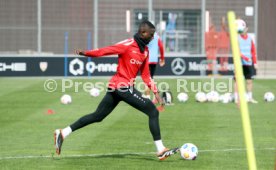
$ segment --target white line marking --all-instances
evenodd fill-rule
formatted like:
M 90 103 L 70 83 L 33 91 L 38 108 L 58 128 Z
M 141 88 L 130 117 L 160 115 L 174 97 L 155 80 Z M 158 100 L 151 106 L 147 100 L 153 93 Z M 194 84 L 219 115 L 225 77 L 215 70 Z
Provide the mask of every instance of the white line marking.
M 0 157 L 0 160 L 20 159 L 31 159 L 48 158 L 72 158 L 89 157 L 96 157 L 107 156 L 124 155 L 154 155 L 157 153 L 153 152 L 139 152 L 135 152 L 133 153 L 115 153 L 97 154 L 92 154 L 74 155 L 66 155 L 62 156 L 50 155 L 28 155 L 16 156 L 12 156 Z M 199 150 L 199 152 L 227 152 L 240 151 L 244 151 L 247 149 L 241 148 L 237 148 L 235 149 L 231 148 L 229 149 L 211 150 Z M 257 149 L 254 150 L 275 150 L 276 152 L 276 148 L 261 148 Z
M 243 148 L 238 148 L 234 149 L 228 149 L 214 150 L 202 150 L 200 151 L 199 149 L 199 152 L 221 152 L 236 151 L 244 151 L 247 149 Z M 276 148 L 260 148 L 258 149 L 254 149 L 257 150 L 276 150 Z

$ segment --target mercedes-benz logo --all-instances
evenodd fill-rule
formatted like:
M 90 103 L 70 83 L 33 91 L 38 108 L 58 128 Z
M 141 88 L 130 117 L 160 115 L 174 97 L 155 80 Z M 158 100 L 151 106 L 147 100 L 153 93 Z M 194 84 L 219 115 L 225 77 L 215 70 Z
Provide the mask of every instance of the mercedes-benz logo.
M 185 72 L 186 68 L 186 64 L 184 60 L 185 59 L 180 58 L 176 58 L 172 61 L 171 66 L 172 72 L 176 75 L 181 75 Z

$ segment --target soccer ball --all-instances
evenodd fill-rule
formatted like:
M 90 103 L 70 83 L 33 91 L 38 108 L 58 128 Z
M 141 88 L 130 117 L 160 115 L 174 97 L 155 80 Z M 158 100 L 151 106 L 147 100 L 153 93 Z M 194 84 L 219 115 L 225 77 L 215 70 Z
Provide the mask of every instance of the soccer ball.
M 224 94 L 225 95 L 221 95 L 220 97 L 220 101 L 225 104 L 230 102 L 232 100 L 228 97 L 230 96 L 228 96 Z
M 62 104 L 68 104 L 72 103 L 72 99 L 70 95 L 66 94 L 65 94 L 60 98 L 62 99 L 60 99 Z
M 96 97 L 100 95 L 100 90 L 97 88 L 92 88 L 90 91 L 90 95 L 94 97 Z
M 239 33 L 243 33 L 244 32 L 246 28 L 246 24 L 244 20 L 240 19 L 237 19 L 236 22 L 236 26 L 238 34 Z
M 185 143 L 185 144 L 181 146 L 180 151 L 181 157 L 186 160 L 195 160 L 197 157 L 198 153 L 198 149 L 194 144 L 190 143 Z
M 204 92 L 199 92 L 197 93 L 196 94 L 195 99 L 197 100 L 195 101 L 201 102 L 201 103 L 206 101 L 207 100 L 206 95 Z
M 223 103 L 224 103 L 225 97 L 224 93 L 223 95 L 220 95 L 219 97 L 219 101 Z
M 214 91 L 212 97 L 212 102 L 218 102 L 219 100 L 219 96 L 220 96 L 218 92 Z
M 219 97 L 221 102 L 226 104 L 227 103 L 232 102 L 232 94 L 230 93 L 226 93 L 222 95 L 219 96 L 221 97 Z
M 234 100 L 234 94 L 233 94 L 229 92 L 227 93 L 224 94 L 224 96 L 230 101 L 228 102 L 233 102 Z
M 219 93 L 215 91 L 210 91 L 212 92 L 207 93 L 206 97 L 208 101 L 213 102 L 218 102 L 219 100 Z
M 271 92 L 266 92 L 264 95 L 264 100 L 267 102 L 273 102 L 275 99 L 275 97 L 273 93 Z
M 188 99 L 188 95 L 186 93 L 182 92 L 178 94 L 177 97 L 178 101 L 181 102 L 186 102 Z

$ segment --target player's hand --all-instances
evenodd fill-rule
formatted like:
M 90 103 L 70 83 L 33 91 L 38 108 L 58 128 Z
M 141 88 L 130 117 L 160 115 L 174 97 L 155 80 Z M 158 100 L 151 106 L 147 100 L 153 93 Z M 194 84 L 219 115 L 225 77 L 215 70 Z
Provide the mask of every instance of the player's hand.
M 258 69 L 258 65 L 256 64 L 254 64 L 255 71 L 256 70 Z
M 163 105 L 163 101 L 158 92 L 156 92 L 155 95 L 156 100 L 157 100 L 160 105 Z
M 157 107 L 157 109 L 160 113 L 161 112 L 165 111 L 165 109 L 164 105 L 161 105 Z
M 158 92 L 156 94 L 155 92 L 155 97 L 159 104 L 160 104 L 157 108 L 157 109 L 159 112 L 163 112 L 165 109 L 164 105 L 165 107 L 165 105 L 163 101 Z
M 157 109 L 159 112 L 163 112 L 165 109 L 165 105 L 163 101 L 158 92 L 156 94 L 155 92 L 155 97 L 159 104 L 160 104 L 157 108 Z
M 162 68 L 165 64 L 165 60 L 160 60 L 159 64 Z
M 243 59 L 248 62 L 251 62 L 251 59 L 248 57 L 244 57 Z
M 78 50 L 77 50 L 74 52 L 78 55 L 82 55 L 85 56 L 84 51 Z

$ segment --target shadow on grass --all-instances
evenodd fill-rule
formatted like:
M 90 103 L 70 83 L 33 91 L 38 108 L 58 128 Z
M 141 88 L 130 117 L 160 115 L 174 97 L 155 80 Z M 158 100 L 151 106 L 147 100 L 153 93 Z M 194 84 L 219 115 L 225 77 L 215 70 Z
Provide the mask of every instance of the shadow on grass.
M 55 160 L 90 160 L 95 159 L 93 160 L 107 159 L 111 159 L 114 161 L 118 160 L 118 161 L 126 159 L 136 160 L 140 160 L 154 162 L 163 162 L 165 161 L 159 161 L 157 157 L 153 154 L 145 154 L 127 153 L 122 153 L 124 154 L 117 153 L 119 154 L 114 154 L 94 155 L 77 155 L 65 156 L 67 155 L 61 156 L 53 156 L 52 158 Z M 167 158 L 165 162 L 169 162 L 176 161 L 179 159 L 174 158 L 172 158 L 177 156 L 173 155 L 172 157 L 168 158 Z

